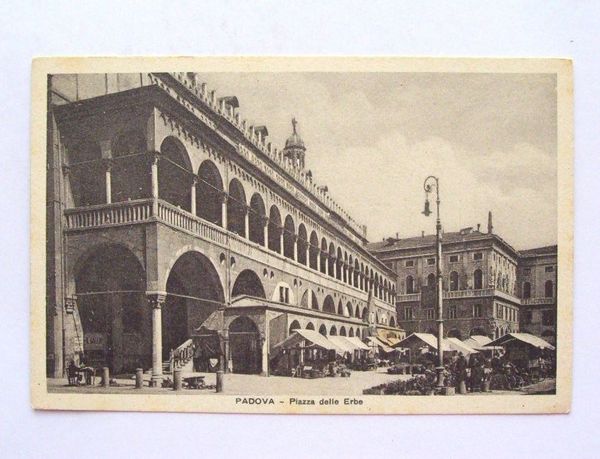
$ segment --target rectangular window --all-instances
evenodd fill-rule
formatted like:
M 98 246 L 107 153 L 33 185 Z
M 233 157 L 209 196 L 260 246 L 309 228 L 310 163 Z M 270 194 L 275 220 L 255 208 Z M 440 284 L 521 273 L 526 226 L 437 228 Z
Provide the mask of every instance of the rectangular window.
M 483 258 L 483 254 L 480 252 L 476 253 L 475 254 L 474 252 L 473 259 L 477 261 L 478 260 L 482 260 Z
M 426 319 L 429 320 L 433 320 L 434 318 L 434 309 L 432 308 L 426 310 Z
M 545 271 L 546 273 L 553 272 L 554 272 L 554 266 L 547 266 L 545 267 Z
M 456 319 L 457 317 L 457 307 L 455 306 L 450 306 L 448 311 L 448 315 L 449 319 Z
M 459 256 L 457 255 L 452 255 L 449 258 L 449 260 L 451 263 L 455 263 L 459 261 Z
M 404 310 L 404 316 L 405 320 L 411 320 L 413 317 L 413 312 L 412 307 L 405 307 Z
M 542 316 L 542 324 L 546 326 L 550 326 L 554 325 L 554 312 L 550 310 L 551 311 L 543 311 Z
M 428 258 L 426 262 L 427 262 L 427 265 L 435 265 L 435 258 Z
M 279 290 L 280 296 L 280 302 L 288 304 L 289 302 L 289 288 L 282 286 L 281 285 Z
M 473 308 L 473 317 L 481 317 L 482 315 L 482 309 L 481 305 L 474 305 Z
M 413 267 L 414 265 L 414 260 L 406 260 L 405 263 L 405 267 Z
M 531 273 L 531 269 L 529 268 L 525 268 L 523 272 L 525 276 L 526 275 L 530 275 Z

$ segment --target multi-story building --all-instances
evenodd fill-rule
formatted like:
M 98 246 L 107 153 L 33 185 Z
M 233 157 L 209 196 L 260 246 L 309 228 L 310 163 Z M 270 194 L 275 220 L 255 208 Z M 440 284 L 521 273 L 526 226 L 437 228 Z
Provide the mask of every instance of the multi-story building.
M 524 251 L 518 251 L 493 232 L 492 216 L 490 211 L 487 232 L 482 232 L 480 226 L 465 228 L 457 232 L 444 232 L 442 242 L 443 311 L 444 331 L 447 336 L 464 339 L 471 335 L 485 335 L 495 339 L 509 332 L 528 331 L 554 342 L 556 305 L 556 246 Z M 397 295 L 397 312 L 400 326 L 408 332 L 426 332 L 437 334 L 435 277 L 436 273 L 435 236 L 423 234 L 419 237 L 404 238 L 389 238 L 383 241 L 369 244 L 369 250 L 398 274 Z
M 518 293 L 521 299 L 520 327 L 522 331 L 531 333 L 541 337 L 551 343 L 556 345 L 557 303 L 557 246 L 548 246 L 534 249 L 520 251 L 520 261 L 518 269 L 519 289 Z
M 268 373 L 271 350 L 297 328 L 315 329 L 326 335 L 366 336 L 382 332 L 400 336 L 395 309 L 396 274 L 367 250 L 366 227 L 355 222 L 322 186 L 318 186 L 304 165 L 306 148 L 293 121 L 293 132 L 282 151 L 270 144 L 266 126 L 252 126 L 239 116 L 237 97 L 219 97 L 193 74 L 179 73 L 138 74 L 54 75 L 48 81 L 47 270 L 47 349 L 48 375 L 61 376 L 68 361 L 84 351 L 87 359 L 110 366 L 114 372 L 152 367 L 154 383 L 161 381 L 164 362 L 178 355 L 189 357 L 191 347 L 196 358 L 224 355 L 232 372 Z

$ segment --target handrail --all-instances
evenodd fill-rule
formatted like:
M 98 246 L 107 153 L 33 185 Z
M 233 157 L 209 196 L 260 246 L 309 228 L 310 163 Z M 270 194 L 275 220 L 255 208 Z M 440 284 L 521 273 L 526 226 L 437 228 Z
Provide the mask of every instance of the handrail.
M 180 345 L 175 349 L 170 352 L 169 367 L 171 373 L 178 367 L 185 365 L 193 357 L 194 349 L 194 344 L 192 339 L 190 338 Z

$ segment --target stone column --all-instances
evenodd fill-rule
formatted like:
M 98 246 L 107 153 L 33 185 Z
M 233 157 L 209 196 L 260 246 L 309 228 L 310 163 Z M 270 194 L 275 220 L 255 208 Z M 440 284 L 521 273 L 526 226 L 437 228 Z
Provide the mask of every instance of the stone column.
M 311 247 L 309 242 L 307 240 L 306 245 L 306 265 L 309 266 L 310 266 L 310 247 Z
M 155 387 L 159 387 L 163 379 L 162 368 L 162 307 L 166 299 L 166 293 L 148 293 L 147 297 L 149 305 L 152 309 L 152 367 L 151 386 Z
M 249 207 L 244 207 L 244 224 L 245 236 L 248 240 L 250 238 L 250 234 L 249 217 Z
M 269 376 L 269 343 L 266 334 L 261 334 L 259 339 L 259 343 L 261 347 L 262 357 L 261 376 Z M 267 325 L 268 327 L 268 320 Z
M 227 217 L 227 204 L 228 196 L 226 192 L 222 192 L 222 221 L 223 225 L 222 225 L 224 229 L 227 229 L 228 224 Z
M 326 275 L 329 275 L 329 265 L 328 254 L 325 252 L 321 252 L 324 254 L 325 272 Z
M 298 237 L 299 236 L 295 235 L 293 237 L 293 259 L 296 261 L 298 261 Z
M 157 217 L 158 213 L 158 202 L 159 194 L 158 171 L 158 163 L 160 158 L 160 154 L 158 152 L 154 152 L 151 157 L 151 196 L 153 200 L 153 216 Z
M 104 159 L 105 173 L 105 189 L 106 203 L 111 205 L 112 199 L 112 180 L 111 171 L 113 164 L 112 159 Z
M 264 247 L 268 248 L 269 231 L 268 228 L 269 221 L 268 217 L 264 216 L 262 218 L 263 229 Z
M 320 249 L 317 248 L 316 250 L 317 264 L 317 271 L 321 272 L 321 253 Z
M 284 253 L 284 227 L 279 227 L 280 248 L 280 252 L 279 252 L 283 257 Z
M 336 258 L 332 258 L 332 265 L 333 269 L 332 276 L 333 278 L 337 278 L 337 262 Z
M 194 174 L 192 178 L 192 181 L 190 189 L 191 214 L 196 215 L 197 213 L 196 192 L 196 186 L 198 182 L 198 176 Z

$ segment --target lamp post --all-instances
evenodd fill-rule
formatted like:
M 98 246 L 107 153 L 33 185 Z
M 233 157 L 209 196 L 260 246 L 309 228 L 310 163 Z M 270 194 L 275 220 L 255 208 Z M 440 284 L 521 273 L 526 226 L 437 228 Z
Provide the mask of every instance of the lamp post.
M 438 352 L 437 383 L 438 387 L 444 387 L 444 372 L 443 349 L 443 290 L 442 267 L 442 228 L 440 218 L 439 179 L 434 176 L 428 176 L 424 182 L 424 189 L 426 194 L 425 207 L 422 215 L 428 216 L 431 214 L 430 205 L 428 197 L 434 186 L 436 193 L 436 290 L 436 295 L 438 334 L 437 340 Z

